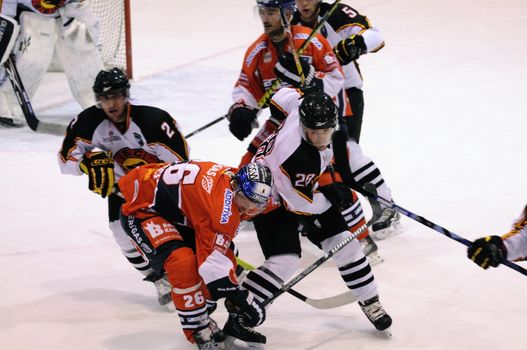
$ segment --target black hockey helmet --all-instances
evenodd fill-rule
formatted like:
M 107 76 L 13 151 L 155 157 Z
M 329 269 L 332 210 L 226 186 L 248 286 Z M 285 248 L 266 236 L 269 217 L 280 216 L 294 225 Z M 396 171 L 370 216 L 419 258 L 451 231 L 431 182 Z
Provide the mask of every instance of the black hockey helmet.
M 294 10 L 295 4 L 295 0 L 257 0 L 257 6 L 259 7 L 276 8 L 280 8 L 284 10 Z
M 239 190 L 250 200 L 260 206 L 265 207 L 271 196 L 272 188 L 272 176 L 270 170 L 266 167 L 255 162 L 251 162 L 240 168 L 233 178 L 236 182 Z
M 320 91 L 316 91 L 309 94 L 305 95 L 299 107 L 299 111 L 300 121 L 303 126 L 312 129 L 318 129 L 337 128 L 337 108 L 331 97 L 325 93 Z
M 96 77 L 95 82 L 93 86 L 93 90 L 96 96 L 101 96 L 114 94 L 120 92 L 125 92 L 128 97 L 128 90 L 130 87 L 129 81 L 127 77 L 121 69 L 115 67 L 107 70 L 101 70 Z

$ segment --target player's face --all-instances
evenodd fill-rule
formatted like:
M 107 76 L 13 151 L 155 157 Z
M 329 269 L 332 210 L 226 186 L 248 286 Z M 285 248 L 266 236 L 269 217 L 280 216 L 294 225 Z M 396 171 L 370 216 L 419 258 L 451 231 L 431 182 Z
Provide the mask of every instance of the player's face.
M 278 8 L 271 8 L 260 6 L 262 7 L 258 7 L 258 12 L 264 28 L 264 32 L 271 37 L 280 36 L 284 34 L 284 29 L 282 25 L 280 11 Z
M 126 118 L 126 107 L 128 99 L 125 92 L 121 92 L 123 93 L 118 93 L 98 96 L 97 98 L 98 102 L 108 118 L 115 123 L 123 122 Z
M 314 129 L 303 127 L 304 131 L 306 137 L 308 142 L 314 146 L 320 151 L 325 150 L 331 142 L 333 134 L 335 130 L 334 128 L 318 129 Z
M 245 216 L 255 216 L 261 212 L 265 209 L 265 205 L 255 203 L 249 199 L 240 191 L 238 191 L 235 196 L 234 200 L 242 217 Z
M 295 0 L 296 6 L 301 18 L 301 21 L 307 23 L 314 23 L 318 14 L 318 4 L 321 0 Z

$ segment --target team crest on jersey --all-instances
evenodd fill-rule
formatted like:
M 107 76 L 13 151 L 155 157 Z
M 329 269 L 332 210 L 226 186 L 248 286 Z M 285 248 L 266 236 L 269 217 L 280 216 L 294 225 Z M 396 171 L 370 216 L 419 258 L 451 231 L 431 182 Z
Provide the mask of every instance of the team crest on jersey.
M 203 176 L 202 179 L 201 183 L 203 188 L 206 192 L 210 194 L 212 189 L 213 183 L 213 181 L 211 177 L 209 176 Z
M 107 137 L 103 137 L 102 140 L 104 143 L 108 143 L 112 144 L 121 140 L 121 137 L 117 135 L 112 131 L 110 131 Z
M 157 163 L 161 162 L 160 159 L 142 149 L 131 149 L 126 147 L 119 150 L 114 156 L 114 161 L 120 165 L 126 173 L 135 167 L 151 163 Z
M 232 211 L 231 209 L 234 196 L 234 193 L 229 189 L 225 189 L 223 205 L 220 222 L 222 224 L 227 224 L 229 221 L 231 214 L 232 216 Z
M 54 14 L 57 10 L 58 12 L 58 8 L 64 6 L 65 0 L 62 0 L 57 3 L 59 4 L 54 4 L 54 2 L 47 0 L 32 0 L 32 4 L 34 8 L 34 9 L 43 14 L 49 15 Z

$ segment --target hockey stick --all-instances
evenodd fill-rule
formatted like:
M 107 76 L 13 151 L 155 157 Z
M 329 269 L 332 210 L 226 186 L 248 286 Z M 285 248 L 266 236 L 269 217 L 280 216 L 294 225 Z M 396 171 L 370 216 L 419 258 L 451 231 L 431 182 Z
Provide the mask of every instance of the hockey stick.
M 317 25 L 310 34 L 308 38 L 304 41 L 302 45 L 297 52 L 297 56 L 301 54 L 305 49 L 313 37 L 317 34 L 328 19 L 337 7 L 338 3 L 342 0 L 336 0 L 326 14 L 322 17 Z M 277 78 L 274 82 L 269 89 L 268 88 L 258 102 L 258 107 L 262 108 L 261 107 L 267 103 L 271 96 L 274 92 L 281 84 L 281 80 Z M 185 136 L 186 139 L 197 134 L 211 126 L 216 124 L 222 120 L 228 118 L 228 114 L 225 114 L 192 132 Z M 296 65 L 296 59 L 295 62 Z M 299 60 L 298 63 L 299 66 Z
M 6 72 L 11 82 L 14 91 L 27 123 L 31 130 L 36 131 L 39 125 L 39 121 L 34 112 L 28 95 L 24 87 L 21 79 L 13 59 L 15 55 L 11 54 L 8 58 L 4 64 Z
M 270 297 L 262 302 L 262 305 L 265 306 L 271 303 L 278 297 L 289 290 L 295 285 L 316 269 L 358 236 L 368 228 L 365 224 L 358 229 L 352 233 L 334 247 L 300 273 L 295 277 L 285 284 Z
M 450 231 L 445 228 L 434 223 L 425 218 L 414 213 L 384 198 L 374 194 L 368 192 L 361 188 L 353 188 L 353 189 L 367 197 L 375 200 L 382 204 L 390 207 L 396 210 L 406 216 L 458 242 L 468 247 L 472 247 L 472 242 Z M 510 268 L 527 276 L 527 270 L 511 261 L 503 258 L 499 258 L 500 263 Z
M 57 124 L 42 122 L 36 117 L 28 95 L 25 89 L 14 61 L 14 56 L 12 53 L 4 64 L 6 72 L 11 82 L 14 91 L 27 123 L 31 130 L 41 133 L 44 133 L 62 136 L 66 130 L 66 126 Z
M 318 309 L 329 309 L 338 307 L 352 303 L 357 300 L 351 291 L 347 291 L 343 293 L 329 297 L 320 299 L 315 299 L 308 297 L 297 291 L 291 288 L 287 290 L 287 294 L 288 293 L 314 307 Z M 237 263 L 245 269 L 250 271 L 256 269 L 256 267 L 240 258 L 236 257 Z
M 292 49 L 293 57 L 296 68 L 299 74 L 301 84 L 302 88 L 305 84 L 305 75 L 301 65 L 299 56 L 299 52 L 295 49 L 294 44 L 293 36 L 292 35 L 289 21 L 287 19 L 286 13 L 282 7 L 280 7 L 280 13 L 282 25 L 286 33 Z
M 228 114 L 226 114 L 222 116 L 195 130 L 186 135 L 185 134 L 185 138 L 188 138 L 193 136 L 210 127 L 211 126 L 216 124 L 222 120 L 227 118 L 228 116 Z
M 301 55 L 312 39 L 320 30 L 324 25 L 336 9 L 341 0 L 336 0 L 326 14 L 322 17 L 317 25 L 313 30 L 308 37 L 303 43 L 301 47 L 297 51 L 297 55 Z M 269 88 L 265 92 L 258 102 L 258 106 L 261 107 L 265 105 L 271 97 L 275 90 L 279 88 L 282 82 L 278 77 Z

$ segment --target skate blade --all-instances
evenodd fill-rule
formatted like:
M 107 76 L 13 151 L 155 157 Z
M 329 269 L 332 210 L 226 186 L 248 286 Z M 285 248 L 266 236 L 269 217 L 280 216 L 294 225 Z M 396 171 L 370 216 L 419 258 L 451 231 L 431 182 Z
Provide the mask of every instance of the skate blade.
M 402 230 L 400 226 L 400 222 L 396 222 L 388 228 L 376 231 L 373 231 L 369 234 L 376 240 L 383 240 L 396 235 L 402 232 Z
M 392 338 L 391 328 L 390 327 L 384 330 L 380 331 L 379 332 L 379 333 L 387 338 Z
M 370 266 L 373 266 L 381 263 L 385 261 L 384 260 L 377 252 L 370 253 L 372 254 L 367 255 L 368 263 L 369 261 Z
M 246 342 L 240 339 L 227 335 L 224 342 L 225 348 L 227 350 L 264 350 L 264 344 L 262 343 Z

